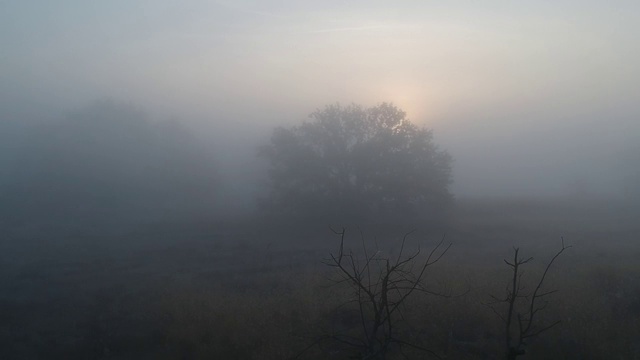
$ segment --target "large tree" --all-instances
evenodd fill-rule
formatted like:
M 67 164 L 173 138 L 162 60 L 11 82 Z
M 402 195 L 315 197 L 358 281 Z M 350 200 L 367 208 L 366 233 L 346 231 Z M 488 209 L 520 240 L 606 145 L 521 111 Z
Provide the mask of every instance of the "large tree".
M 311 120 L 290 128 L 279 127 L 274 130 L 270 143 L 263 148 L 262 154 L 269 160 L 270 166 L 269 172 L 270 190 L 266 203 L 274 209 L 304 215 L 390 215 L 395 214 L 402 217 L 425 214 L 446 207 L 452 199 L 449 189 L 452 179 L 451 169 L 452 157 L 434 143 L 432 131 L 414 124 L 408 120 L 404 111 L 389 103 L 383 103 L 374 107 L 330 105 L 311 114 Z

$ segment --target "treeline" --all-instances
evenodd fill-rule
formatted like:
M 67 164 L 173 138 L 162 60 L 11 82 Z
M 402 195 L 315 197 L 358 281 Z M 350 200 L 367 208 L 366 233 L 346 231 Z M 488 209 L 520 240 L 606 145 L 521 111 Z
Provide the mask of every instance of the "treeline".
M 143 112 L 132 106 L 108 102 L 97 102 L 58 121 L 23 123 L 16 121 L 3 122 L 1 138 L 6 150 L 0 159 L 4 171 L 0 187 L 0 209 L 4 222 L 17 223 L 46 221 L 80 223 L 84 222 L 147 221 L 170 217 L 188 217 L 201 216 L 215 212 L 216 189 L 219 184 L 214 158 L 192 134 L 175 122 L 151 122 Z
M 49 221 L 76 224 L 125 221 L 134 223 L 163 220 L 210 220 L 232 209 L 234 180 L 247 180 L 230 178 L 223 167 L 216 163 L 217 156 L 211 144 L 191 133 L 181 123 L 152 121 L 136 107 L 107 101 L 94 103 L 57 121 L 26 123 L 15 120 L 3 123 L 2 140 L 6 151 L 0 158 L 3 175 L 0 184 L 0 211 L 4 222 L 21 223 Z M 309 121 L 290 128 L 276 128 L 267 144 L 248 144 L 263 161 L 263 189 L 252 192 L 254 208 L 264 220 L 295 219 L 297 224 L 309 222 L 399 220 L 415 221 L 441 217 L 454 199 L 448 188 L 452 182 L 452 157 L 435 144 L 431 130 L 410 123 L 404 112 L 391 104 L 384 103 L 373 107 L 330 105 L 311 114 Z M 234 159 L 234 155 L 227 153 L 222 157 Z

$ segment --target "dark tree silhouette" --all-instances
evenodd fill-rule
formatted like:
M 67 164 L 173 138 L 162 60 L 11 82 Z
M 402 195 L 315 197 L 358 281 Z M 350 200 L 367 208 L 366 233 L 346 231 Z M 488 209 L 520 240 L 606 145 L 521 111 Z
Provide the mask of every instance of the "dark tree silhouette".
M 524 273 L 521 266 L 533 261 L 533 257 L 525 258 L 519 256 L 519 248 L 514 248 L 513 261 L 503 260 L 511 268 L 512 276 L 510 284 L 506 288 L 506 294 L 502 298 L 491 295 L 492 301 L 488 305 L 505 324 L 505 359 L 513 360 L 526 353 L 526 342 L 531 339 L 559 324 L 560 320 L 545 324 L 538 320 L 540 313 L 544 311 L 548 303 L 546 297 L 557 292 L 557 290 L 542 290 L 547 275 L 551 267 L 559 256 L 571 246 L 565 246 L 562 238 L 562 247 L 547 264 L 535 287 L 533 292 L 526 292 L 522 279 Z M 506 311 L 501 312 L 496 309 L 496 305 L 506 305 Z
M 452 158 L 446 151 L 440 150 L 433 140 L 432 131 L 411 123 L 404 112 L 392 104 L 384 103 L 371 108 L 363 108 L 357 105 L 330 105 L 309 115 L 312 120 L 290 128 L 275 128 L 270 142 L 261 152 L 270 162 L 270 193 L 266 202 L 275 209 L 286 212 L 316 216 L 324 214 L 345 215 L 386 215 L 395 214 L 404 217 L 444 208 L 453 199 L 448 189 L 452 179 L 451 170 Z
M 405 246 L 410 233 L 406 233 L 402 238 L 398 254 L 392 257 L 383 253 L 377 246 L 369 248 L 361 232 L 362 245 L 359 253 L 345 248 L 346 228 L 339 231 L 331 230 L 341 238 L 338 251 L 330 254 L 329 258 L 324 260 L 325 265 L 335 269 L 334 285 L 345 285 L 349 290 L 348 300 L 340 305 L 341 309 L 357 309 L 357 324 L 343 333 L 332 330 L 321 336 L 291 359 L 301 359 L 308 350 L 327 341 L 343 346 L 351 353 L 350 359 L 387 359 L 399 355 L 408 358 L 404 350 L 410 349 L 431 357 L 441 358 L 437 353 L 421 345 L 408 329 L 405 316 L 405 311 L 410 298 L 420 293 L 424 294 L 449 297 L 449 295 L 428 289 L 426 282 L 427 274 L 432 266 L 439 262 L 450 248 L 452 244 L 445 244 L 444 236 L 428 253 L 421 253 L 421 249 L 408 253 Z

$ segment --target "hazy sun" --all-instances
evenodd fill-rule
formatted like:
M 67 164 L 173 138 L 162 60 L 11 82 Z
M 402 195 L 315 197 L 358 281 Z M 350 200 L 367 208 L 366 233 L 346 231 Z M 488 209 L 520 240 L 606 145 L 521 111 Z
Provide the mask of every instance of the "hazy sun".
M 381 101 L 391 102 L 401 109 L 406 112 L 408 119 L 417 124 L 424 124 L 428 122 L 432 114 L 429 110 L 432 106 L 427 89 L 413 85 L 400 84 L 387 87 L 382 91 Z

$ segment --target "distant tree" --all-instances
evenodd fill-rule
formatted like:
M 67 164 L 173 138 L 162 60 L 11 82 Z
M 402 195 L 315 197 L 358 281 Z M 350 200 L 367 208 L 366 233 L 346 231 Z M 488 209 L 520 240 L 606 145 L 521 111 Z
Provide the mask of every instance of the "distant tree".
M 50 219 L 121 219 L 200 216 L 213 209 L 218 184 L 216 171 L 211 157 L 189 132 L 177 123 L 155 123 L 148 120 L 145 114 L 133 106 L 111 102 L 96 102 L 90 106 L 70 114 L 62 120 L 33 127 L 24 137 L 23 144 L 15 149 L 11 160 L 10 175 L 0 186 L 0 213 L 4 210 L 21 219 L 45 218 Z
M 274 131 L 270 143 L 263 148 L 261 153 L 267 158 L 270 164 L 269 174 L 270 190 L 266 203 L 275 209 L 292 213 L 311 215 L 329 214 L 346 215 L 386 215 L 395 214 L 403 217 L 420 214 L 444 207 L 453 200 L 448 188 L 452 181 L 452 157 L 434 143 L 432 131 L 415 125 L 408 120 L 404 111 L 389 103 L 384 103 L 367 109 L 357 105 L 330 105 L 311 114 L 311 121 L 289 128 L 278 127 Z

